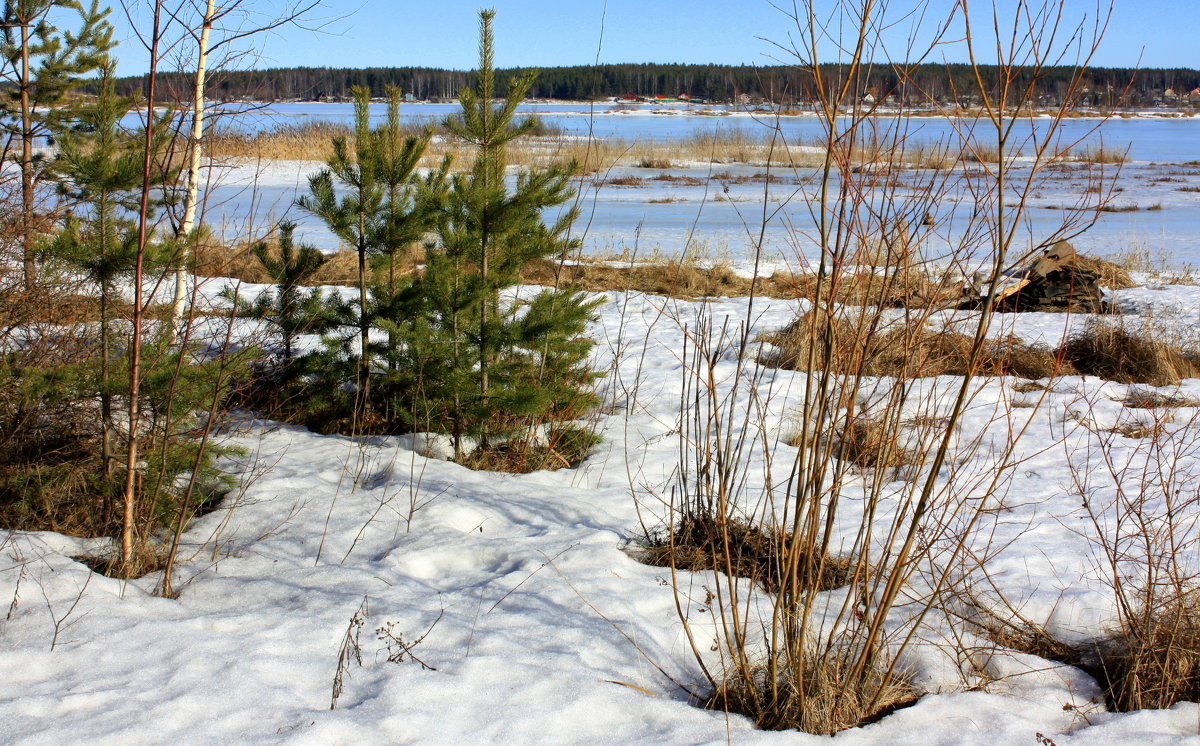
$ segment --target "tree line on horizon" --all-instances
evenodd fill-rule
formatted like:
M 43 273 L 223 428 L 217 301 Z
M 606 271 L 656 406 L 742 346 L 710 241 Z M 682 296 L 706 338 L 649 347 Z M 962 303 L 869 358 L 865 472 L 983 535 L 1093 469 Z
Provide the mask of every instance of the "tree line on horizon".
M 686 96 L 715 103 L 742 102 L 800 103 L 816 98 L 812 72 L 786 66 L 638 63 L 542 68 L 528 95 L 533 98 L 586 101 L 625 96 L 646 98 Z M 209 96 L 219 100 L 297 101 L 349 100 L 355 87 L 367 88 L 373 97 L 383 97 L 388 87 L 397 87 L 417 100 L 451 100 L 462 90 L 475 84 L 476 72 L 422 67 L 373 67 L 367 68 L 291 67 L 259 70 L 239 70 L 214 73 Z M 1149 106 L 1161 101 L 1166 90 L 1178 94 L 1177 102 L 1188 103 L 1188 93 L 1200 87 L 1200 70 L 1185 68 L 1098 68 L 1088 70 L 1082 104 L 1094 106 Z M 927 64 L 914 67 L 905 77 L 889 66 L 869 67 L 856 85 L 863 95 L 869 93 L 877 99 L 894 95 L 910 102 L 959 100 L 976 87 L 971 66 L 964 64 Z M 1056 104 L 1075 83 L 1073 67 L 1065 66 L 1042 69 L 1038 89 L 1046 105 Z M 185 102 L 191 91 L 192 76 L 188 73 L 159 73 L 160 90 Z M 146 85 L 145 75 L 118 79 L 117 88 L 120 95 L 135 95 Z M 520 79 L 523 69 L 496 69 L 499 90 L 506 90 L 510 80 Z M 997 86 L 1001 70 L 995 66 L 980 66 L 987 85 Z M 836 66 L 830 65 L 826 73 L 836 75 Z

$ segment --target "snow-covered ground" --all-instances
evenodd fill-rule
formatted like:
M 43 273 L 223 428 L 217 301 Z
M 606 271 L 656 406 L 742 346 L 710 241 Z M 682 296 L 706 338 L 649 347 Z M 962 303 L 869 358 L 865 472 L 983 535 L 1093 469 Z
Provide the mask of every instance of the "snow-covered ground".
M 97 544 L 50 533 L 0 533 L 0 681 L 0 741 L 7 743 L 759 743 L 828 742 L 823 736 L 758 731 L 743 717 L 698 709 L 674 682 L 698 688 L 703 680 L 678 616 L 668 570 L 640 564 L 625 550 L 665 515 L 660 501 L 677 464 L 684 325 L 703 311 L 716 320 L 750 318 L 754 332 L 776 330 L 795 317 L 795 301 L 732 299 L 695 303 L 609 292 L 592 333 L 606 404 L 598 426 L 604 442 L 578 468 L 521 475 L 475 472 L 413 451 L 414 438 L 323 436 L 273 422 L 246 419 L 224 436 L 246 453 L 224 464 L 241 482 L 219 508 L 189 526 L 176 601 L 154 597 L 157 575 L 126 582 L 98 576 L 72 557 L 96 552 Z M 1025 615 L 1068 639 L 1091 639 L 1106 633 L 1114 618 L 1111 579 L 1081 514 L 1076 479 L 1104 443 L 1117 462 L 1145 460 L 1143 442 L 1104 434 L 1105 427 L 1156 412 L 1129 409 L 1120 402 L 1134 387 L 1069 376 L 1052 381 L 1047 392 L 1016 392 L 1014 378 L 982 382 L 959 429 L 980 448 L 962 450 L 955 475 L 987 473 L 998 444 L 1026 425 L 1000 492 L 969 497 L 997 501 L 974 539 L 988 552 L 991 577 Z M 833 738 L 844 744 L 1034 743 L 1042 735 L 1057 744 L 1180 743 L 1200 739 L 1200 705 L 1185 702 L 1165 711 L 1108 714 L 1095 681 L 1076 669 L 1015 653 L 992 655 L 986 665 L 994 681 L 977 690 L 949 660 L 934 619 L 930 636 L 909 649 L 904 662 L 928 693 L 914 706 Z M 1114 302 L 1180 331 L 1197 327 L 1197 287 L 1147 286 L 1114 293 Z M 764 428 L 782 441 L 794 421 L 803 374 L 770 370 L 763 379 Z M 1055 345 L 1081 318 L 1052 314 L 1005 315 L 1000 331 Z M 705 630 L 705 575 L 682 573 L 680 585 L 692 624 Z M 1183 445 L 1200 439 L 1195 407 L 1157 413 Z M 339 656 L 348 631 L 361 649 L 361 663 L 349 662 L 336 708 L 329 707 Z M 1114 516 L 1115 491 L 1098 471 L 1089 498 L 1102 516 Z M 955 381 L 944 377 L 919 383 L 935 402 Z M 1163 391 L 1200 399 L 1200 379 Z M 728 380 L 736 364 L 729 356 L 716 365 L 716 379 Z M 1196 466 L 1194 447 L 1177 464 L 1185 475 Z M 386 634 L 414 643 L 410 659 Z M 752 472 L 748 491 L 762 487 L 766 476 Z M 791 446 L 772 445 L 785 461 Z

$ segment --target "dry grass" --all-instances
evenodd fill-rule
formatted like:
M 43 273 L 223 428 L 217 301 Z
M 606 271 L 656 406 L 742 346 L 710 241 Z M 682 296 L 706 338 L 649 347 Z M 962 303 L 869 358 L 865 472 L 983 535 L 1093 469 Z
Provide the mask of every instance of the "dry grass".
M 1000 159 L 1000 149 L 994 145 L 988 144 L 978 144 L 964 148 L 960 156 L 961 161 L 972 163 L 998 163 Z
M 637 176 L 624 176 L 622 177 L 613 177 L 606 179 L 600 179 L 595 183 L 618 187 L 641 187 L 645 185 L 645 179 Z
M 1013 385 L 1013 390 L 1018 393 L 1028 393 L 1052 391 L 1051 387 L 1029 380 L 1031 381 L 1020 381 Z
M 797 729 L 807 733 L 831 735 L 840 731 L 874 722 L 898 709 L 915 703 L 920 695 L 906 678 L 874 666 L 864 676 L 853 673 L 858 655 L 835 648 L 832 652 L 809 651 L 801 665 L 782 661 L 774 666 L 760 665 L 755 671 L 728 676 L 722 687 L 712 693 L 705 702 L 706 708 L 743 714 L 753 719 L 759 727 L 770 730 Z M 781 672 L 780 680 L 771 682 L 771 669 Z
M 1096 678 L 1105 691 L 1108 708 L 1116 712 L 1129 712 L 1145 709 L 1167 709 L 1182 701 L 1200 702 L 1200 604 L 1195 592 L 1190 590 L 1171 603 L 1157 605 L 1152 613 L 1139 614 L 1135 624 L 1123 634 L 1082 647 L 1064 643 L 1039 625 L 1018 616 L 1014 620 L 974 606 L 970 621 L 985 637 L 1006 648 L 1079 668 Z
M 953 307 L 963 300 L 963 285 L 946 277 L 933 276 L 916 269 L 893 270 L 886 274 L 877 273 L 867 266 L 861 271 L 842 275 L 831 285 L 828 279 L 819 292 L 822 297 L 832 296 L 841 305 L 921 308 L 935 307 Z M 816 274 L 803 274 L 774 277 L 778 281 L 787 282 L 793 297 L 813 300 L 818 294 L 818 278 Z M 864 260 L 879 257 L 873 251 L 867 251 L 861 256 Z
M 950 331 L 933 331 L 917 324 L 901 326 L 868 334 L 847 318 L 827 319 L 824 314 L 808 313 L 781 331 L 762 337 L 776 348 L 760 358 L 765 365 L 801 371 L 810 369 L 901 378 L 918 378 L 947 375 L 1012 376 L 1034 380 L 1077 374 L 1094 376 L 1121 383 L 1141 383 L 1157 386 L 1173 385 L 1186 378 L 1200 377 L 1200 357 L 1174 345 L 1154 339 L 1149 332 L 1136 334 L 1115 323 L 1095 321 L 1056 350 L 1026 343 L 1015 337 L 985 342 L 973 368 L 969 366 L 972 338 Z M 1188 399 L 1173 406 L 1193 406 Z
M 972 593 L 968 592 L 958 597 L 964 610 L 955 612 L 982 636 L 1002 647 L 1072 666 L 1084 665 L 1084 656 L 1080 650 L 1059 640 L 1042 626 L 1024 617 L 1014 609 L 993 610 L 989 605 L 982 603 Z
M 272 278 L 246 245 L 230 247 L 216 244 L 201 244 L 195 253 L 193 271 L 197 276 L 230 278 L 248 283 L 268 284 L 273 282 Z M 326 256 L 326 260 L 309 280 L 314 285 L 355 285 L 358 281 L 358 261 L 356 252 L 349 250 L 340 250 Z M 424 260 L 423 248 L 415 244 L 411 249 L 398 256 L 397 271 L 402 276 L 413 273 Z M 269 246 L 271 252 L 277 251 L 277 246 Z
M 1117 165 L 1125 163 L 1128 157 L 1128 151 L 1102 146 L 1094 146 L 1085 148 L 1070 155 L 1070 160 L 1078 162 L 1102 165 Z
M 1190 397 L 1180 395 L 1166 394 L 1151 390 L 1152 391 L 1134 391 L 1129 393 L 1122 403 L 1127 407 L 1137 409 L 1155 409 L 1189 407 L 1200 407 L 1200 400 Z
M 582 138 L 543 128 L 514 142 L 509 149 L 510 164 L 525 167 L 575 160 L 585 172 L 601 172 L 615 166 L 632 166 L 650 169 L 668 169 L 684 162 L 720 164 L 773 164 L 785 168 L 819 167 L 824 161 L 824 145 L 818 141 L 771 141 L 771 131 L 765 127 L 760 131 L 739 128 L 696 132 L 684 138 L 660 141 L 613 138 Z M 218 158 L 233 157 L 274 160 L 325 160 L 332 154 L 332 138 L 341 137 L 353 142 L 353 128 L 346 123 L 313 121 L 300 124 L 283 124 L 257 132 L 224 132 L 208 136 L 208 154 Z M 856 162 L 924 169 L 952 168 L 958 160 L 973 162 L 995 162 L 999 152 L 985 147 L 954 155 L 944 147 L 903 145 L 860 147 L 853 155 Z M 420 165 L 435 167 L 445 155 L 452 155 L 455 168 L 466 169 L 471 162 L 471 151 L 446 134 L 440 125 L 432 125 L 434 135 Z M 405 127 L 406 136 L 425 133 L 427 124 L 416 124 Z M 755 177 L 734 177 L 731 182 L 755 181 Z
M 546 260 L 529 263 L 521 272 L 522 282 L 548 286 L 570 285 L 592 292 L 619 291 L 632 291 L 684 299 L 715 297 L 746 297 L 754 290 L 757 295 L 775 298 L 792 298 L 791 290 L 781 274 L 755 281 L 737 274 L 725 265 L 706 267 L 687 261 L 668 260 L 662 263 L 613 266 L 601 263 L 583 262 L 564 264 Z
M 1153 613 L 1141 614 L 1138 626 L 1122 638 L 1110 642 L 1109 649 L 1103 656 L 1103 669 L 1108 682 L 1107 698 L 1110 708 L 1121 713 L 1144 709 L 1167 709 L 1182 701 L 1200 702 L 1200 600 L 1193 591 L 1170 603 L 1154 609 Z
M 508 156 L 512 165 L 527 167 L 575 160 L 585 172 L 596 172 L 620 165 L 659 169 L 670 168 L 682 161 L 713 163 L 765 163 L 773 157 L 768 131 L 761 134 L 734 130 L 696 134 L 684 139 L 665 141 L 579 138 L 543 129 L 511 143 Z M 219 133 L 209 137 L 207 153 L 218 158 L 233 157 L 275 160 L 326 160 L 332 153 L 332 139 L 339 136 L 353 142 L 353 128 L 345 123 L 308 122 L 301 124 L 282 124 L 264 131 Z M 422 166 L 436 166 L 446 154 L 454 157 L 454 168 L 466 169 L 472 161 L 470 149 L 449 136 L 438 126 L 421 162 Z M 812 153 L 802 148 L 792 153 L 781 143 L 776 143 L 773 160 L 796 166 L 815 164 Z M 426 130 L 421 124 L 405 127 L 405 135 L 418 135 Z
M 1173 385 L 1185 378 L 1200 377 L 1200 365 L 1197 357 L 1176 346 L 1154 339 L 1150 333 L 1135 334 L 1121 325 L 1108 322 L 1093 321 L 1078 335 L 1067 341 L 1060 349 L 1060 354 L 1083 375 L 1093 375 L 1104 379 L 1121 383 L 1142 383 L 1154 386 Z
M 1157 437 L 1163 433 L 1163 427 L 1165 423 L 1157 420 L 1152 423 L 1146 423 L 1135 420 L 1124 422 L 1106 431 L 1130 439 L 1141 439 Z
M 108 577 L 140 577 L 163 570 L 166 566 L 169 553 L 169 544 L 146 542 L 139 542 L 130 560 L 129 567 L 125 566 L 120 556 L 116 553 L 97 556 L 77 556 L 72 558 L 86 565 L 95 572 Z
M 715 571 L 750 580 L 769 592 L 778 590 L 786 558 L 796 559 L 792 539 L 786 533 L 765 531 L 749 521 L 697 514 L 683 517 L 677 525 L 647 537 L 637 554 L 640 561 L 648 565 L 693 571 Z M 847 584 L 853 571 L 853 561 L 842 557 L 803 557 L 798 561 L 796 570 L 804 588 L 819 591 L 831 590 Z
M 1143 211 L 1159 211 L 1163 209 L 1162 203 L 1155 203 L 1143 208 L 1137 202 L 1123 205 L 1115 205 L 1107 204 L 1099 207 L 1099 212 L 1112 213 L 1125 213 Z
M 487 449 L 479 449 L 465 455 L 459 462 L 468 468 L 477 471 L 499 471 L 509 473 L 531 473 L 537 471 L 554 471 L 559 469 L 576 467 L 588 456 L 592 448 L 600 442 L 601 438 L 587 428 L 573 427 L 564 427 L 550 433 L 546 439 L 534 438 L 517 438 Z
M 857 419 L 842 431 L 833 453 L 834 457 L 854 464 L 862 468 L 879 469 L 889 469 L 919 463 L 922 455 L 898 445 L 896 428 L 883 421 L 872 419 Z
M 1004 340 L 988 340 L 981 349 L 973 369 L 970 363 L 972 339 L 966 335 L 948 331 L 932 331 L 920 324 L 904 325 L 868 336 L 847 319 L 823 320 L 823 314 L 808 313 L 781 331 L 765 338 L 778 349 L 763 358 L 764 364 L 794 370 L 808 370 L 811 361 L 812 368 L 847 373 L 861 372 L 867 375 L 903 378 L 918 378 L 946 375 L 1008 375 L 1029 379 L 1042 379 L 1074 372 L 1055 350 L 1025 344 L 1015 337 Z
M 1074 264 L 1081 269 L 1094 272 L 1100 275 L 1099 284 L 1112 290 L 1131 288 L 1137 286 L 1128 271 L 1122 266 L 1113 262 L 1094 257 L 1080 256 Z
M 271 129 L 252 133 L 235 132 L 211 133 L 206 138 L 207 153 L 218 158 L 233 157 L 275 160 L 325 160 L 333 154 L 332 139 L 340 136 L 352 142 L 354 138 L 354 130 L 349 124 L 343 123 L 314 121 L 300 124 L 281 124 Z

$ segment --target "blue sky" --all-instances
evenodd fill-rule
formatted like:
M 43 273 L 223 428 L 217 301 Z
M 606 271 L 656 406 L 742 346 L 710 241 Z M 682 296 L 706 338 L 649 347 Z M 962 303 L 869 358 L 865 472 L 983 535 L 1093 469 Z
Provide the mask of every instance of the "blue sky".
M 726 64 L 774 64 L 787 58 L 769 40 L 786 45 L 789 33 L 796 34 L 796 24 L 766 0 L 495 0 L 489 5 L 497 10 L 497 65 L 529 67 L 627 62 L 708 62 Z M 310 25 L 324 25 L 323 32 L 289 27 L 255 39 L 253 43 L 260 55 L 251 66 L 422 66 L 470 69 L 476 64 L 477 0 L 327 0 L 310 17 Z M 1198 11 L 1184 8 L 1200 5 L 1200 0 L 1116 0 L 1116 9 L 1094 64 L 1105 66 L 1134 66 L 1141 58 L 1141 67 L 1200 67 Z M 122 74 L 145 72 L 147 59 L 119 8 L 114 12 Z M 915 19 L 903 15 L 921 4 L 913 0 L 892 0 L 889 13 L 899 24 L 887 36 L 892 57 L 904 57 L 899 45 Z M 1097 0 L 1065 0 L 1072 25 L 1082 17 L 1095 18 Z M 932 28 L 932 18 L 952 8 L 954 0 L 928 0 L 924 28 Z M 977 23 L 990 25 L 991 0 L 968 0 Z M 946 45 L 931 59 L 963 61 L 962 45 Z M 284 0 L 244 0 L 265 15 L 282 6 Z M 134 9 L 134 24 L 148 29 L 146 11 Z M 997 0 L 1008 11 L 1016 0 Z M 776 4 L 791 8 L 791 0 L 777 0 Z M 834 0 L 815 0 L 824 7 Z

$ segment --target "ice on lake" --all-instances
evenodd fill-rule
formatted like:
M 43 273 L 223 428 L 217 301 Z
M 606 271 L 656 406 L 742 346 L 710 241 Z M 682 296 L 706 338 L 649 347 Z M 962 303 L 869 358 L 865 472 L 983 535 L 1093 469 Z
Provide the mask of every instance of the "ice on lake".
M 816 169 L 771 167 L 771 184 L 764 184 L 765 166 L 688 163 L 665 170 L 625 167 L 579 177 L 577 203 L 584 214 L 574 228 L 589 255 L 693 255 L 747 265 L 760 245 L 765 264 L 796 266 L 817 257 L 811 205 L 819 187 Z M 1064 122 L 1059 142 L 1129 151 L 1125 166 L 1076 164 L 1035 175 L 1025 215 L 1018 227 L 1017 250 L 1025 251 L 1051 236 L 1066 222 L 1085 226 L 1091 218 L 1070 212 L 1076 206 L 1095 206 L 1102 195 L 1114 212 L 1093 213 L 1095 224 L 1070 239 L 1085 252 L 1105 256 L 1136 249 L 1173 266 L 1200 265 L 1200 148 L 1194 146 L 1200 118 L 1069 119 Z M 307 190 L 307 177 L 322 167 L 318 161 L 238 162 L 218 166 L 206 195 L 206 221 L 227 238 L 258 238 L 284 217 L 298 221 L 300 238 L 328 252 L 338 249 L 338 242 L 319 221 L 294 207 L 295 198 Z M 557 104 L 541 114 L 569 131 L 629 139 L 683 138 L 695 132 L 739 128 L 752 133 L 765 131 L 762 117 L 698 115 L 681 109 L 671 116 L 645 109 L 626 114 L 604 113 L 594 116 L 588 106 Z M 936 227 L 921 238 L 922 249 L 934 259 L 962 242 L 966 215 L 975 208 L 975 195 L 959 186 L 922 210 L 935 219 Z M 248 126 L 265 126 L 272 121 L 348 120 L 352 107 L 338 104 L 280 104 L 253 113 Z M 919 118 L 902 125 L 884 118 L 878 126 L 887 132 L 904 125 L 915 141 L 944 139 L 951 127 L 945 119 Z M 921 201 L 923 185 L 938 178 L 913 168 L 901 175 L 897 197 Z M 777 120 L 793 141 L 803 142 L 819 134 L 815 117 L 788 117 Z M 410 117 L 434 120 L 454 113 L 456 106 L 424 104 L 404 107 Z M 1030 170 L 1019 162 L 1009 177 L 1013 184 L 1022 185 Z M 639 182 L 633 187 L 602 182 L 624 177 Z M 690 179 L 663 179 L 666 174 Z M 1037 144 L 1028 139 L 1023 151 Z M 1034 128 L 1046 125 L 1035 118 Z

